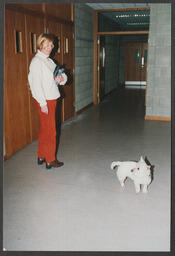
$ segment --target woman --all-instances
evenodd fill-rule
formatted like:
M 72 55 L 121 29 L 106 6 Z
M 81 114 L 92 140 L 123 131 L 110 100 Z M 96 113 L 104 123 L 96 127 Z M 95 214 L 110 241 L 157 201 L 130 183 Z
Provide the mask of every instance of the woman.
M 40 165 L 46 162 L 46 168 L 49 169 L 53 167 L 59 167 L 63 165 L 63 162 L 58 161 L 55 157 L 56 145 L 56 135 L 55 112 L 57 100 L 60 96 L 60 93 L 56 84 L 56 81 L 64 85 L 66 81 L 65 74 L 54 78 L 53 73 L 56 65 L 50 57 L 49 57 L 54 47 L 54 37 L 49 34 L 42 34 L 38 37 L 37 44 L 38 49 L 36 54 L 33 58 L 30 64 L 29 71 L 28 79 L 32 95 L 35 100 L 36 105 L 38 109 L 40 117 L 40 129 L 39 133 L 38 154 L 38 164 Z

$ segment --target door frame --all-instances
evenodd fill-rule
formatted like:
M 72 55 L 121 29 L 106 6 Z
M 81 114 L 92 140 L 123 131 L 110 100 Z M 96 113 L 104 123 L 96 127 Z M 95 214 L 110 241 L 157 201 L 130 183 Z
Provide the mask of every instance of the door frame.
M 150 10 L 150 7 L 144 7 L 142 8 L 129 8 L 111 9 L 105 9 L 95 10 L 94 13 L 94 76 L 93 95 L 93 101 L 94 105 L 99 104 L 100 101 L 99 96 L 99 83 L 98 85 L 99 77 L 99 69 L 98 62 L 99 64 L 98 43 L 98 36 L 103 35 L 128 35 L 149 34 L 149 30 L 141 31 L 124 31 L 102 32 L 98 32 L 98 14 L 101 12 L 113 12 L 118 11 L 122 12 L 127 11 Z M 148 46 L 149 48 L 149 45 Z

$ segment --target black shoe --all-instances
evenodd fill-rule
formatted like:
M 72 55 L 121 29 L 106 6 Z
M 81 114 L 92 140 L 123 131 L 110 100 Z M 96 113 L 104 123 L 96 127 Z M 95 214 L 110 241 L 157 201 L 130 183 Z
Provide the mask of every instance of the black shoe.
M 38 165 L 42 165 L 45 161 L 45 158 L 38 158 L 38 162 L 37 160 L 38 164 Z
M 49 169 L 53 167 L 57 168 L 63 166 L 64 164 L 64 163 L 57 160 L 55 160 L 51 162 L 46 162 L 46 168 Z

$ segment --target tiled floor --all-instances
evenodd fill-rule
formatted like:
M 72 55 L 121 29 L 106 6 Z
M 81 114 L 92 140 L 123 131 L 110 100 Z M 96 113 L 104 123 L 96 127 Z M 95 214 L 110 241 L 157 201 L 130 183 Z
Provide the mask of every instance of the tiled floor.
M 92 107 L 75 117 L 65 122 L 62 126 L 62 130 L 59 151 L 59 160 L 64 161 L 65 165 L 60 168 L 47 171 L 44 165 L 38 167 L 36 163 L 37 145 L 37 140 L 12 156 L 4 165 L 4 246 L 7 250 L 40 251 L 143 251 L 169 251 L 170 245 L 170 122 L 154 121 L 144 121 L 144 101 L 143 96 L 144 90 L 135 90 L 127 89 L 126 92 L 114 93 L 106 98 L 101 104 Z M 115 160 L 139 160 L 141 155 L 147 158 L 154 167 L 154 178 L 147 194 L 135 193 L 133 182 L 128 179 L 124 188 L 121 188 L 114 171 L 110 169 L 111 162 Z

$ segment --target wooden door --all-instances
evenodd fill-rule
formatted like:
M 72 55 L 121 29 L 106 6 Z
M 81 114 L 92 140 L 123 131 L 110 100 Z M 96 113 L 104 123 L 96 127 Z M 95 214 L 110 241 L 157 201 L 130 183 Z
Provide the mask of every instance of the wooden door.
M 47 21 L 47 26 L 46 24 L 47 29 L 47 33 L 50 33 L 54 35 L 55 37 L 54 48 L 52 52 L 50 57 L 54 60 L 60 64 L 64 63 L 63 62 L 62 44 L 61 29 L 61 24 L 57 22 L 51 21 Z
M 99 99 L 101 102 L 104 98 L 105 94 L 105 36 L 100 36 L 99 53 Z
M 63 61 L 63 65 L 66 68 L 68 76 L 68 85 L 65 85 L 64 88 L 63 108 L 63 121 L 67 120 L 68 119 L 74 115 L 74 89 L 73 66 L 74 68 L 73 59 L 73 47 L 74 49 L 73 40 L 73 28 L 71 25 L 65 24 L 63 25 L 62 26 L 62 41 Z
M 29 73 L 29 65 L 31 61 L 32 57 L 33 58 L 37 51 L 36 41 L 39 35 L 44 32 L 44 20 L 40 18 L 27 15 L 26 16 L 26 29 L 27 49 L 27 69 Z M 30 91 L 29 87 L 28 85 L 29 103 L 30 111 L 29 116 L 30 114 L 31 133 L 31 141 L 32 141 L 38 138 L 39 128 L 40 124 L 38 110 L 35 103 Z
M 8 10 L 6 10 L 5 13 L 5 87 L 4 91 L 5 111 L 5 122 L 4 126 L 5 132 L 5 148 L 6 156 L 8 157 L 26 145 L 31 141 L 30 133 L 29 110 L 29 102 L 27 84 L 27 66 L 25 65 L 26 61 L 26 48 L 25 27 L 24 16 L 23 14 Z
M 134 42 L 130 43 L 127 43 L 125 49 L 125 84 L 144 85 L 146 85 L 146 81 L 147 63 L 147 49 L 148 45 L 147 43 L 139 42 Z

